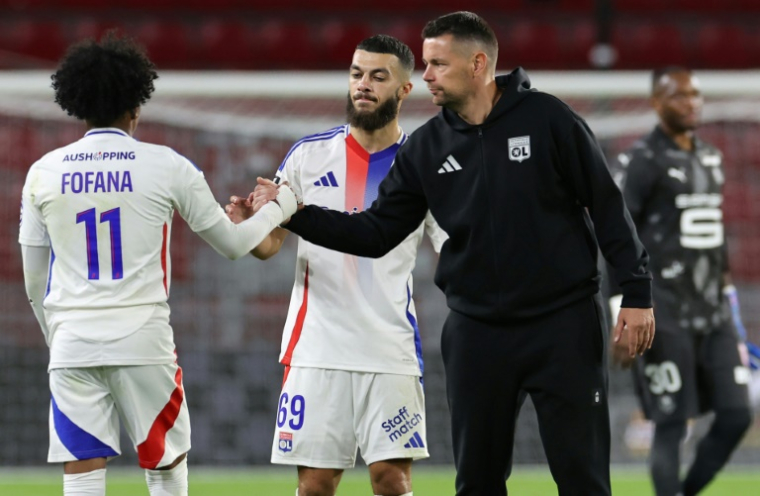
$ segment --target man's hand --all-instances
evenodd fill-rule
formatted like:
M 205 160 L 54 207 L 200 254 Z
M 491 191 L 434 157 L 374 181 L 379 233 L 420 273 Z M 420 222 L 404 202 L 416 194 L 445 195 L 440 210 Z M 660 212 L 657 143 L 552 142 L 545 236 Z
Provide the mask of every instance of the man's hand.
M 614 337 L 614 327 L 613 330 L 613 337 L 610 341 L 610 354 L 612 359 L 612 363 L 624 369 L 627 369 L 631 367 L 635 361 L 635 356 L 632 357 L 629 352 L 629 333 L 623 333 L 620 339 L 616 341 Z
M 254 211 L 258 211 L 261 207 L 270 201 L 278 201 L 277 196 L 279 192 L 280 188 L 288 188 L 292 191 L 287 181 L 279 185 L 268 179 L 257 177 L 258 184 L 248 199 L 253 205 Z M 302 200 L 296 196 L 295 193 L 289 197 L 292 198 L 295 196 L 296 204 L 290 203 L 293 212 L 303 208 Z M 290 216 L 283 221 L 281 225 L 285 225 L 290 221 Z M 290 202 L 294 201 L 291 199 Z
M 257 183 L 258 183 L 253 192 L 248 198 L 253 204 L 254 211 L 258 211 L 265 204 L 270 201 L 275 201 L 278 193 L 278 185 L 273 181 L 265 178 L 257 177 Z
M 613 342 L 613 359 L 625 353 L 624 343 L 627 341 L 627 349 L 629 361 L 618 361 L 624 365 L 630 365 L 637 353 L 641 356 L 647 349 L 651 348 L 655 333 L 655 322 L 652 308 L 638 309 L 640 308 L 621 308 L 616 325 L 613 332 L 614 337 Z M 618 350 L 619 346 L 623 349 Z
M 255 213 L 251 202 L 247 198 L 234 195 L 230 197 L 230 203 L 224 207 L 228 216 L 233 223 L 238 224 L 251 217 Z

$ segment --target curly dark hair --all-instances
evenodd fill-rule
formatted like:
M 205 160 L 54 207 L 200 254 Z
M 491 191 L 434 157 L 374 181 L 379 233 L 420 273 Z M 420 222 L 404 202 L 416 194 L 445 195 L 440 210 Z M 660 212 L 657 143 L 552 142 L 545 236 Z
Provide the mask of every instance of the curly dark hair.
M 148 58 L 143 47 L 130 38 L 118 36 L 115 31 L 108 31 L 99 42 L 91 39 L 71 46 L 62 60 L 58 69 L 51 77 L 52 86 L 55 91 L 55 101 L 66 113 L 86 122 L 95 127 L 109 127 L 126 113 L 134 110 L 147 102 L 155 89 L 153 83 L 158 77 L 154 65 Z

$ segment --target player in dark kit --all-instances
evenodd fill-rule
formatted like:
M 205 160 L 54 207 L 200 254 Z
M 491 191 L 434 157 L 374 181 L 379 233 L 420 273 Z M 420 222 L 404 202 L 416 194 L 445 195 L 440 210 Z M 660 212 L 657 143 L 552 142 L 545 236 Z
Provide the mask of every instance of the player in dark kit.
M 732 324 L 730 305 L 739 324 L 735 290 L 730 282 L 721 206 L 724 177 L 721 151 L 695 137 L 694 132 L 698 125 L 702 99 L 697 80 L 688 69 L 674 67 L 653 72 L 651 102 L 660 121 L 651 133 L 635 143 L 631 149 L 618 157 L 613 175 L 620 186 L 639 235 L 651 256 L 650 267 L 654 277 L 653 296 L 658 333 L 651 349 L 635 362 L 634 373 L 638 393 L 645 413 L 656 425 L 650 460 L 651 472 L 657 496 L 695 495 L 709 483 L 723 466 L 751 423 L 747 384 L 750 374 L 740 355 L 742 344 Z M 686 431 L 686 420 L 710 410 L 715 411 L 715 419 L 708 434 L 699 444 L 696 457 L 683 482 L 679 478 L 679 448 Z M 630 355 L 613 351 L 615 357 L 625 365 L 630 365 Z

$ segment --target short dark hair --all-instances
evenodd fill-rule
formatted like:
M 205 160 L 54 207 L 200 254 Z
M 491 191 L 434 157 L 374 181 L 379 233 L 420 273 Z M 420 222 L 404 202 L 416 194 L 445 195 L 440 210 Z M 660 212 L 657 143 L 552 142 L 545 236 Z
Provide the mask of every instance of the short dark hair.
M 413 71 L 415 62 L 413 53 L 407 45 L 395 37 L 383 34 L 378 34 L 362 40 L 356 47 L 357 50 L 362 50 L 373 53 L 390 54 L 396 56 L 399 60 L 402 68 L 409 74 Z
M 96 127 L 106 127 L 114 123 L 126 113 L 133 110 L 146 103 L 155 89 L 153 83 L 158 77 L 153 63 L 148 59 L 143 48 L 131 39 L 126 37 L 120 37 L 113 31 L 108 31 L 99 42 L 91 39 L 71 46 L 62 60 L 57 71 L 51 76 L 56 102 L 67 114 L 86 121 Z
M 493 63 L 495 63 L 498 52 L 498 42 L 495 33 L 485 20 L 481 17 L 471 12 L 461 11 L 444 15 L 427 23 L 423 29 L 422 34 L 422 39 L 439 37 L 448 34 L 461 41 L 472 41 L 478 43 L 486 49 L 489 56 L 493 58 Z
M 655 69 L 652 73 L 651 78 L 651 94 L 654 95 L 657 93 L 659 83 L 663 76 L 679 73 L 692 74 L 692 70 L 683 66 L 672 65 Z

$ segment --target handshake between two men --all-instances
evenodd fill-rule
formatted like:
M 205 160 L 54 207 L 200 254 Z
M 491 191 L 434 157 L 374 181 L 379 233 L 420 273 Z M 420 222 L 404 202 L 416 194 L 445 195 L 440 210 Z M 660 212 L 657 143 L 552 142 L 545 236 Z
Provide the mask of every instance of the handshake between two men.
M 637 355 L 642 355 L 645 350 L 651 348 L 654 336 L 654 322 L 651 316 L 642 315 L 636 309 L 622 308 L 619 315 L 614 318 L 616 324 L 613 330 L 610 350 L 613 362 L 625 368 L 629 368 Z M 229 204 L 225 206 L 225 210 L 231 221 L 237 224 L 252 216 L 267 203 L 271 201 L 279 202 L 277 198 L 280 188 L 290 188 L 287 181 L 280 184 L 268 179 L 258 177 L 255 189 L 246 197 L 231 195 Z M 253 255 L 264 260 L 277 251 L 283 239 L 279 239 L 277 246 L 261 246 L 253 251 Z M 303 199 L 296 194 L 296 198 L 298 211 L 303 208 Z M 282 225 L 288 224 L 290 218 L 283 220 Z
M 232 222 L 239 223 L 251 217 L 263 206 L 270 201 L 278 201 L 277 197 L 280 188 L 288 188 L 292 190 L 286 181 L 280 185 L 269 179 L 258 177 L 256 188 L 246 197 L 242 197 L 234 195 L 230 196 L 230 203 L 225 206 L 225 211 Z M 303 207 L 302 200 L 294 191 L 299 210 Z M 282 224 L 287 224 L 290 218 L 286 218 Z

